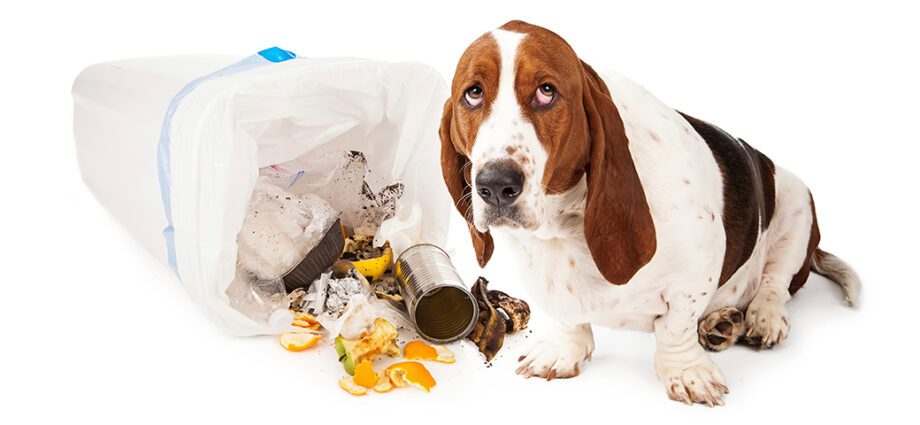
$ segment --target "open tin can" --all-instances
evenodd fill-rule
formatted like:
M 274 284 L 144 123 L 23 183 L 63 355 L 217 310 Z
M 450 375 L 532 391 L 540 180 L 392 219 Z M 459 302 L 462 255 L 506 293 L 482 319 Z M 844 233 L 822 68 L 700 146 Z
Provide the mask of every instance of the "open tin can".
M 444 250 L 432 244 L 417 244 L 403 251 L 396 260 L 395 275 L 410 319 L 421 336 L 427 340 L 437 343 L 446 343 L 462 339 L 472 332 L 478 319 L 478 304 L 463 282 Z

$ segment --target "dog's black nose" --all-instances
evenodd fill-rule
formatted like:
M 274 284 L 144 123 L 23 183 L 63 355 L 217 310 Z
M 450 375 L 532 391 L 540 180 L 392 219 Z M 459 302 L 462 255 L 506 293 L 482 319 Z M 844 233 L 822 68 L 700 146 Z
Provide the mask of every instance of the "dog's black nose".
M 477 175 L 475 181 L 478 195 L 488 204 L 494 206 L 507 206 L 512 204 L 522 192 L 524 181 L 524 175 L 516 166 L 505 162 L 501 162 L 494 164 L 487 164 Z

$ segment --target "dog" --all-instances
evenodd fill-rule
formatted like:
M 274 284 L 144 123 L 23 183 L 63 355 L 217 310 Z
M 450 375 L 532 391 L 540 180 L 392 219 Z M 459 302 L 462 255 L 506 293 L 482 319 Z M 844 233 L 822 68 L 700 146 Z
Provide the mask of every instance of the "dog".
M 513 20 L 473 41 L 459 60 L 439 129 L 443 177 L 455 204 L 467 222 L 479 265 L 484 267 L 494 252 L 493 232 L 500 233 L 519 249 L 527 288 L 537 305 L 558 323 L 560 328 L 520 358 L 519 374 L 553 379 L 575 377 L 594 350 L 592 325 L 654 332 L 656 338 L 655 369 L 671 400 L 720 406 L 728 389 L 724 378 L 706 350 L 723 350 L 738 341 L 769 349 L 790 334 L 786 303 L 814 270 L 839 284 L 849 304 L 857 302 L 860 278 L 844 261 L 818 248 L 820 236 L 811 192 L 795 175 L 777 166 L 762 153 L 711 124 L 668 107 L 635 82 L 615 73 L 602 77 L 581 59 L 564 39 L 547 29 Z

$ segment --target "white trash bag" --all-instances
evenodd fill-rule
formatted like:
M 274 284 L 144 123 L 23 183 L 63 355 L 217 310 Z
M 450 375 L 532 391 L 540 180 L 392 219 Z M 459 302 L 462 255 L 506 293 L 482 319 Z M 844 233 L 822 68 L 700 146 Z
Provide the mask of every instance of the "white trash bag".
M 171 265 L 192 298 L 222 330 L 239 336 L 275 333 L 266 323 L 246 317 L 231 306 L 226 292 L 237 272 L 237 238 L 259 173 L 280 184 L 292 167 L 300 166 L 301 189 L 323 195 L 322 171 L 313 160 L 344 152 L 360 152 L 366 158 L 369 182 L 402 183 L 395 216 L 384 221 L 376 232 L 375 241 L 389 241 L 396 253 L 420 241 L 445 245 L 451 200 L 440 178 L 438 127 L 443 102 L 448 96 L 446 84 L 434 69 L 418 63 L 394 63 L 348 58 L 318 59 L 302 58 L 275 47 L 249 57 L 189 56 L 135 59 L 93 65 L 82 72 L 73 86 L 75 143 L 84 180 L 100 202 L 152 253 L 165 264 Z M 337 200 L 325 199 L 335 207 Z

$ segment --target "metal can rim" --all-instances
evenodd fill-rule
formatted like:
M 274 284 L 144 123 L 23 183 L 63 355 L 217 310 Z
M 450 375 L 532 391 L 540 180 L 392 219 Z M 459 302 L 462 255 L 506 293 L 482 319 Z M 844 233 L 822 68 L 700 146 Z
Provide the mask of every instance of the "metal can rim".
M 398 255 L 396 260 L 397 262 L 405 255 L 416 248 L 428 246 L 435 248 L 443 253 L 450 259 L 450 255 L 442 248 L 437 245 L 430 243 L 418 243 L 407 248 L 402 252 Z
M 479 305 L 475 298 L 469 290 L 460 286 L 450 285 L 449 288 L 458 289 L 467 295 L 472 305 L 473 310 L 472 319 L 463 332 L 458 336 L 446 339 L 436 338 L 425 333 L 418 325 L 416 321 L 416 311 L 420 301 L 431 294 L 426 294 L 420 298 L 414 305 L 411 311 L 409 311 L 411 321 L 414 325 L 416 332 L 425 339 L 431 342 L 444 344 L 460 340 L 469 335 L 474 329 L 479 317 Z

